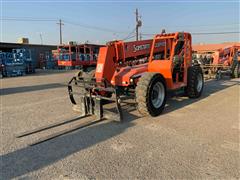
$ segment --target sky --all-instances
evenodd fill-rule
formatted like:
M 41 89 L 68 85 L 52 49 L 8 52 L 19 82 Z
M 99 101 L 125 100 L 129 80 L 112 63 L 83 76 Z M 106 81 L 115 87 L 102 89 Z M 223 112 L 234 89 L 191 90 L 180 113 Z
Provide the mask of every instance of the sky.
M 63 42 L 74 41 L 81 43 L 88 42 L 93 43 L 104 44 L 109 41 L 119 39 L 124 39 L 133 35 L 133 31 L 135 27 L 135 9 L 138 8 L 142 22 L 142 26 L 140 30 L 143 39 L 149 39 L 153 37 L 153 34 L 160 33 L 163 28 L 167 32 L 184 31 L 192 33 L 193 43 L 210 43 L 233 42 L 240 42 L 239 33 L 225 34 L 197 34 L 195 33 L 240 32 L 239 15 L 240 4 L 239 0 L 208 0 L 195 0 L 197 1 L 179 0 L 160 1 L 154 0 L 147 1 L 142 0 L 102 1 L 93 0 L 88 1 L 72 0 L 67 1 L 59 0 L 0 0 L 0 42 L 17 42 L 17 38 L 24 37 L 29 38 L 30 43 L 37 44 L 41 43 L 41 35 L 43 44 L 59 44 L 59 25 L 56 24 L 61 18 L 64 24 L 62 28 L 63 38 Z M 131 37 L 128 41 L 135 40 L 135 37 Z

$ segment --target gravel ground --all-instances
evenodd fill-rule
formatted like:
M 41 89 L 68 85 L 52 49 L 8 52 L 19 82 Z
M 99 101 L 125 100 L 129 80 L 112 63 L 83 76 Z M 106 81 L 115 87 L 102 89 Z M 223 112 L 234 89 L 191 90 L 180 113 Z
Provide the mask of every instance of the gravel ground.
M 75 71 L 70 71 L 62 73 L 40 73 L 36 75 L 21 77 L 1 79 L 1 151 L 1 166 L 0 179 L 119 179 L 240 179 L 240 156 L 239 137 L 240 133 L 239 116 L 239 85 L 240 79 L 215 81 L 206 81 L 203 96 L 199 99 L 194 100 L 183 97 L 173 97 L 168 100 L 166 108 L 162 115 L 155 118 L 141 117 L 134 108 L 128 107 L 124 112 L 125 123 L 119 123 L 111 121 L 105 121 L 34 146 L 27 146 L 39 138 L 82 123 L 88 120 L 79 121 L 19 139 L 15 137 L 18 133 L 51 123 L 78 116 L 72 110 L 66 89 L 66 84 Z

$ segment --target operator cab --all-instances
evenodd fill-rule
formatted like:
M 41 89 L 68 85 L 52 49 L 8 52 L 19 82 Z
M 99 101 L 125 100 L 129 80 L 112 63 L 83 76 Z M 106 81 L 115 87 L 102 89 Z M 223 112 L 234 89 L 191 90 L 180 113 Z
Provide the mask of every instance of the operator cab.
M 149 60 L 149 71 L 163 73 L 166 78 L 167 83 L 170 88 L 174 89 L 177 87 L 181 87 L 186 85 L 187 78 L 187 74 L 186 70 L 191 64 L 192 59 L 191 46 L 191 35 L 188 33 L 183 33 L 179 32 L 181 33 L 167 34 L 162 34 L 156 35 L 153 41 L 153 43 Z

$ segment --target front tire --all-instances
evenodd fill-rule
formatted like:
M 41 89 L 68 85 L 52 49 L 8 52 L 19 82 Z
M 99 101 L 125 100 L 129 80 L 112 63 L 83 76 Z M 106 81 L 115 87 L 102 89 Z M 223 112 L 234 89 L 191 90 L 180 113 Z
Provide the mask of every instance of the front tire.
M 189 98 L 197 98 L 201 96 L 203 90 L 204 84 L 204 80 L 202 70 L 200 66 L 192 66 L 188 68 L 187 89 L 187 94 Z
M 167 95 L 165 79 L 159 74 L 157 73 L 145 73 L 139 80 L 139 81 L 136 88 L 136 101 L 138 105 L 138 110 L 142 115 L 146 116 L 150 115 L 151 116 L 157 116 L 161 114 L 164 109 L 166 103 L 166 99 Z

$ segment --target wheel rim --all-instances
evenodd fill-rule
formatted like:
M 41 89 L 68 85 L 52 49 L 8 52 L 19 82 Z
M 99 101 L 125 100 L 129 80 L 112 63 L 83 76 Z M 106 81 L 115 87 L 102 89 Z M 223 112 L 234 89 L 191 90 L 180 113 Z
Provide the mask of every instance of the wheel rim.
M 164 86 L 161 82 L 157 82 L 153 87 L 153 89 L 151 95 L 151 100 L 152 104 L 155 108 L 159 108 L 162 104 L 164 100 L 165 95 L 165 91 Z
M 197 91 L 200 92 L 202 88 L 203 84 L 203 79 L 201 74 L 198 74 L 197 81 Z

